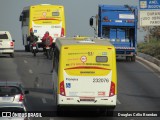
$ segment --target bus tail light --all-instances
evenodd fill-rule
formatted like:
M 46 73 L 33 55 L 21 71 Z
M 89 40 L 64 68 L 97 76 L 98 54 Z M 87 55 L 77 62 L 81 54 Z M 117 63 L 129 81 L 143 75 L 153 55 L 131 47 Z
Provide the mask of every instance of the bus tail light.
M 64 82 L 63 80 L 60 84 L 60 95 L 65 96 L 65 90 L 64 86 Z
M 111 84 L 109 96 L 110 97 L 115 95 L 115 83 L 111 82 Z
M 33 32 L 33 28 L 30 28 L 30 32 Z
M 64 37 L 64 28 L 62 28 L 61 31 L 61 37 Z

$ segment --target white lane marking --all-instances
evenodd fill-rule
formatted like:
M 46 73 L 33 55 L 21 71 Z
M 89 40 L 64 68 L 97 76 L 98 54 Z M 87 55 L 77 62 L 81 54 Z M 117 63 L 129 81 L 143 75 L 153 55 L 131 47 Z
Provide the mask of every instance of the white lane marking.
M 29 73 L 32 74 L 33 74 L 33 72 L 30 68 Z
M 146 65 L 139 61 L 137 61 L 138 63 L 142 65 L 146 68 L 152 72 L 153 72 L 153 74 L 157 76 L 159 79 L 160 77 L 160 76 L 157 72 L 156 74 L 155 71 L 154 71 Z
M 47 103 L 45 98 L 42 98 L 42 101 L 44 104 Z
M 121 104 L 119 100 L 117 98 L 117 104 Z
M 25 63 L 27 64 L 28 63 L 25 59 L 24 62 Z
M 54 118 L 50 118 L 50 120 L 54 120 Z

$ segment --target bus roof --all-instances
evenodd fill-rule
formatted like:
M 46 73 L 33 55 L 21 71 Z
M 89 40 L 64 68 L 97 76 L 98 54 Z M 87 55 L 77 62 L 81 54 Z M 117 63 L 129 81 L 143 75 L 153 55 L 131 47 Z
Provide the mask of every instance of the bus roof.
M 33 7 L 40 6 L 56 6 L 63 7 L 63 5 L 59 5 L 49 4 L 35 4 L 37 5 L 32 5 L 24 7 L 23 10 L 23 11 L 31 9 L 29 8 L 32 7 L 35 6 Z
M 56 46 L 57 46 L 59 50 L 62 46 L 69 45 L 92 45 L 90 44 L 96 45 L 100 45 L 114 47 L 109 41 L 108 39 L 94 38 L 87 37 L 89 38 L 84 37 L 83 39 L 77 38 L 57 38 L 56 42 Z

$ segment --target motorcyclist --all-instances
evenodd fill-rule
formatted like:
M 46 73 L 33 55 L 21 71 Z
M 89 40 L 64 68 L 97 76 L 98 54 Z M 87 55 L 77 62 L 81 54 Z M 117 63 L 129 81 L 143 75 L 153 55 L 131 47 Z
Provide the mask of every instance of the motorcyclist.
M 50 51 L 53 51 L 53 38 L 50 36 L 48 31 L 46 31 L 42 39 L 43 47 L 44 55 L 47 55 L 47 59 L 48 58 L 48 54 L 46 53 L 48 53 L 46 49 L 48 47 L 50 47 L 49 53 L 53 53 Z
M 42 39 L 42 43 L 46 46 L 47 45 L 51 47 L 52 47 L 53 38 L 50 36 L 48 31 L 47 30 Z M 50 41 L 47 41 L 48 40 Z M 48 44 L 48 42 L 49 42 L 49 43 Z
M 38 41 L 38 37 L 34 35 L 34 32 L 32 30 L 30 33 L 30 36 L 27 37 L 27 41 L 29 41 L 29 46 L 30 46 L 34 43 Z M 30 48 L 30 50 L 31 50 L 31 49 Z

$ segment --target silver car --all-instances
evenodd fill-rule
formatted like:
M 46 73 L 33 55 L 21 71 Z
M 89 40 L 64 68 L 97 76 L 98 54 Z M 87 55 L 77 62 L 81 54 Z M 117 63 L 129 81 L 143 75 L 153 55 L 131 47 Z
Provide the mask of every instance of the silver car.
M 0 82 L 0 103 L 23 103 L 25 99 L 25 94 L 27 94 L 30 92 L 25 90 L 24 89 L 21 83 L 19 82 L 12 82 L 8 81 L 6 82 Z
M 28 120 L 30 119 L 25 116 L 18 116 L 18 113 L 24 114 L 27 113 L 26 109 L 23 103 L 22 104 L 14 103 L 0 103 L 0 112 L 2 113 L 1 116 L 0 120 Z

